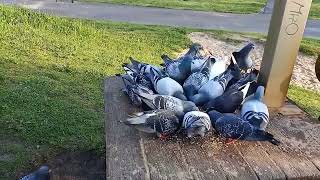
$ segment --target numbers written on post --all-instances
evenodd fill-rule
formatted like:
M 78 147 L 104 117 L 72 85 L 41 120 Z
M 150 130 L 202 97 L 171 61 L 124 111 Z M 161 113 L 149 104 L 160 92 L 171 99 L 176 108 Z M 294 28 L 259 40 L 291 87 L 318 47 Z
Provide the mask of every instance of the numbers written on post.
M 291 1 L 292 4 L 293 2 L 292 9 L 289 13 L 290 13 L 289 16 L 288 20 L 289 24 L 287 25 L 285 30 L 287 35 L 291 35 L 290 36 L 294 35 L 298 32 L 300 27 L 299 26 L 298 21 L 299 17 L 303 15 L 302 10 L 305 6 L 302 4 L 295 1 Z

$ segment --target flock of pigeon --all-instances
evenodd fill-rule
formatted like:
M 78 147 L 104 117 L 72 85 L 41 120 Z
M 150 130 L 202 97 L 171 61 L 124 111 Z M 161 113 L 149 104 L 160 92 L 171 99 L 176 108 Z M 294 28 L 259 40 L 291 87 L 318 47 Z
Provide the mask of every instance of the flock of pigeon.
M 199 136 L 203 136 L 213 128 L 221 136 L 228 139 L 238 140 L 261 141 L 268 141 L 276 145 L 280 143 L 273 135 L 265 131 L 269 121 L 269 114 L 267 106 L 263 103 L 264 87 L 257 85 L 257 78 L 259 71 L 253 68 L 253 62 L 250 57 L 250 53 L 254 48 L 254 44 L 250 43 L 243 47 L 240 51 L 232 53 L 230 60 L 216 58 L 212 56 L 206 57 L 201 54 L 204 49 L 200 44 L 194 43 L 186 54 L 174 60 L 166 55 L 161 56 L 164 62 L 163 68 L 138 61 L 130 57 L 131 64 L 126 63 L 122 65 L 126 73 L 123 75 L 117 75 L 122 77 L 125 87 L 123 90 L 127 93 L 133 105 L 143 108 L 146 111 L 132 114 L 123 123 L 134 127 L 141 131 L 148 133 L 155 133 L 158 137 L 163 138 L 168 136 L 181 130 L 185 132 L 188 137 Z M 241 113 L 236 114 L 238 108 Z
M 280 142 L 274 138 L 272 134 L 266 132 L 265 130 L 269 121 L 269 114 L 267 106 L 263 102 L 264 90 L 264 86 L 258 86 L 256 81 L 259 71 L 252 68 L 253 63 L 249 56 L 250 52 L 254 49 L 254 44 L 250 43 L 237 52 L 232 53 L 229 66 L 225 60 L 220 60 L 211 56 L 207 58 L 202 56 L 200 52 L 204 48 L 199 44 L 194 43 L 183 57 L 173 60 L 165 55 L 161 56 L 164 62 L 163 68 L 140 62 L 131 58 L 131 64 L 122 64 L 126 74 L 122 75 L 117 75 L 122 77 L 125 87 L 123 90 L 127 93 L 133 105 L 139 107 L 143 107 L 146 111 L 129 115 L 129 118 L 123 121 L 126 124 L 134 127 L 141 131 L 149 133 L 154 133 L 163 138 L 180 131 L 181 129 L 185 131 L 188 137 L 199 135 L 203 137 L 213 127 L 219 135 L 228 139 L 256 141 L 268 141 L 277 146 Z M 36 171 L 20 179 L 23 180 L 49 179 L 50 169 L 46 166 L 42 166 Z M 239 109 L 240 115 L 233 114 Z
M 122 122 L 139 130 L 148 133 L 154 133 L 163 138 L 183 130 L 188 137 L 199 136 L 203 136 L 213 128 L 219 135 L 228 139 L 239 140 L 262 141 L 268 141 L 276 145 L 281 143 L 265 130 L 269 121 L 269 114 L 267 106 L 262 101 L 264 94 L 264 86 L 257 86 L 257 78 L 259 71 L 253 68 L 253 62 L 250 57 L 250 53 L 254 48 L 254 44 L 250 43 L 237 52 L 232 53 L 230 60 L 216 58 L 211 55 L 207 57 L 202 55 L 203 48 L 200 44 L 194 43 L 186 54 L 174 60 L 166 55 L 161 56 L 164 62 L 163 67 L 159 67 L 138 61 L 130 57 L 131 63 L 124 63 L 123 67 L 126 73 L 122 75 L 118 74 L 123 80 L 125 88 L 122 90 L 126 92 L 134 106 L 143 107 L 144 112 L 130 114 L 128 118 Z M 239 109 L 240 113 L 235 113 Z

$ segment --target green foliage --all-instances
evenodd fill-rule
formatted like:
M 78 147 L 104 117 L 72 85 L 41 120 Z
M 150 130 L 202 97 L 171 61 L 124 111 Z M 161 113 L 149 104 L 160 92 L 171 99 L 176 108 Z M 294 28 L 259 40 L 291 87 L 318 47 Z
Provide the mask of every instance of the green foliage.
M 63 151 L 85 151 L 89 150 L 104 151 L 103 86 L 103 77 L 121 72 L 121 64 L 128 61 L 128 57 L 132 56 L 138 59 L 142 59 L 154 64 L 161 63 L 160 55 L 165 52 L 171 55 L 175 52 L 180 51 L 190 43 L 186 35 L 186 31 L 182 29 L 168 28 L 162 28 L 151 26 L 132 25 L 120 23 L 107 23 L 52 17 L 27 10 L 4 6 L 0 6 L 0 124 L 0 149 L 0 153 L 7 153 L 13 157 L 10 162 L 1 162 L 0 156 L 0 176 L 6 173 L 21 169 L 37 154 L 53 155 Z M 5 149 L 10 145 L 11 141 L 2 141 L 9 137 L 19 141 L 19 146 L 30 149 L 25 151 Z
M 314 19 L 320 19 L 320 0 L 313 0 L 312 3 L 312 4 L 309 16 L 310 17 Z
M 288 97 L 294 101 L 314 118 L 318 119 L 320 116 L 320 92 L 317 92 L 309 90 L 304 89 L 300 87 L 294 86 L 290 86 L 288 93 Z

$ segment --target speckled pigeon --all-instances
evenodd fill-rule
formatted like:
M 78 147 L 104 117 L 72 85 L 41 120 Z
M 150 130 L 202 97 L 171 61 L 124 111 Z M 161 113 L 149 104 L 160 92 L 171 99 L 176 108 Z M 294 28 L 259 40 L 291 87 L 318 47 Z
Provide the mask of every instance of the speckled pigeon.
M 126 125 L 132 126 L 139 130 L 143 132 L 155 134 L 159 137 L 164 137 L 170 135 L 174 133 L 178 130 L 179 126 L 179 119 L 173 111 L 167 110 L 151 110 L 153 111 L 148 111 L 137 113 L 128 116 L 131 117 L 123 121 Z
M 21 178 L 19 179 L 22 180 L 49 180 L 50 178 L 50 170 L 48 166 L 41 166 L 40 168 L 32 173 Z
M 264 91 L 264 87 L 260 85 L 257 89 L 257 90 L 253 96 L 248 96 L 250 97 L 246 98 L 244 104 L 242 105 L 241 112 L 241 117 L 246 120 L 248 121 L 254 126 L 261 130 L 265 130 L 269 122 L 269 113 L 268 109 L 266 105 L 263 101 Z
M 202 138 L 211 128 L 211 122 L 209 117 L 206 113 L 198 111 L 193 111 L 186 113 L 184 117 L 182 127 L 186 130 L 187 134 L 188 137 L 192 137 L 196 135 L 200 135 Z
M 154 94 L 154 92 L 152 90 L 147 87 L 140 85 L 134 82 L 129 75 L 125 74 L 126 75 L 121 75 L 122 79 L 124 83 L 125 87 L 123 90 L 125 92 L 126 92 L 129 97 L 129 98 L 133 105 L 137 106 L 141 106 L 142 105 L 142 101 L 140 97 L 133 91 L 136 90 L 140 90 L 138 91 L 143 92 L 149 94 Z
M 234 52 L 232 53 L 236 61 L 239 66 L 239 68 L 245 71 L 253 67 L 253 62 L 249 55 L 252 50 L 254 49 L 255 45 L 252 43 L 250 43 L 245 46 L 239 51 L 238 52 Z
M 123 68 L 126 72 L 126 74 L 130 76 L 133 81 L 137 84 L 138 84 L 142 86 L 148 87 L 149 89 L 154 90 L 153 84 L 152 83 L 150 79 L 146 75 L 146 73 L 143 74 L 139 72 L 135 69 L 130 66 L 132 65 L 127 64 L 123 64 Z
M 182 86 L 177 82 L 171 78 L 164 75 L 154 69 L 151 69 L 151 72 L 150 77 L 153 84 L 155 90 L 161 95 L 167 95 L 176 97 L 182 100 L 187 100 L 186 95 L 185 97 L 184 92 Z
M 269 133 L 259 129 L 248 122 L 248 121 L 241 118 L 233 114 L 223 114 L 216 111 L 211 111 L 208 113 L 211 120 L 212 124 L 217 132 L 217 133 L 223 137 L 233 139 L 239 140 L 256 141 L 268 141 L 275 145 L 279 145 L 280 141 L 276 140 L 273 135 Z
M 187 78 L 183 85 L 184 92 L 188 99 L 190 99 L 193 95 L 197 94 L 198 90 L 206 83 L 207 83 L 209 79 L 209 75 L 211 66 L 211 61 L 212 60 L 208 59 L 207 60 L 203 65 L 203 66 L 200 70 L 200 71 L 193 73 Z
M 177 116 L 181 119 L 182 119 L 186 112 L 195 111 L 199 110 L 198 108 L 193 102 L 189 101 L 184 101 L 179 99 L 172 96 L 164 95 L 154 95 L 146 93 L 140 90 L 134 90 L 134 91 L 142 100 L 145 103 L 152 109 L 161 109 L 170 110 L 176 113 Z

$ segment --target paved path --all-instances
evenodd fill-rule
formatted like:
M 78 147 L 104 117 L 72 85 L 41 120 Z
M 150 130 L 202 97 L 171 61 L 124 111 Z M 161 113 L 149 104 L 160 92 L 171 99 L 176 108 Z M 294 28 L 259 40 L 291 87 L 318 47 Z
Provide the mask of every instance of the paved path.
M 248 14 L 250 15 L 224 13 L 206 12 L 187 10 L 180 10 L 157 8 L 144 7 L 96 3 L 87 3 L 77 2 L 73 3 L 61 2 L 56 3 L 55 0 L 33 1 L 35 0 L 0 0 L 0 3 L 7 4 L 12 4 L 21 6 L 55 15 L 89 19 L 106 20 L 135 23 L 139 24 L 158 25 L 163 25 L 194 28 L 207 29 L 217 29 L 244 32 L 252 32 L 267 33 L 269 23 L 271 16 L 264 14 Z M 306 37 L 320 38 L 320 21 L 316 20 L 309 20 L 305 32 Z

